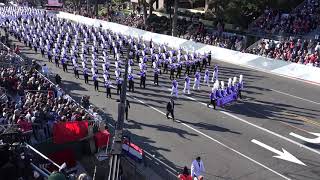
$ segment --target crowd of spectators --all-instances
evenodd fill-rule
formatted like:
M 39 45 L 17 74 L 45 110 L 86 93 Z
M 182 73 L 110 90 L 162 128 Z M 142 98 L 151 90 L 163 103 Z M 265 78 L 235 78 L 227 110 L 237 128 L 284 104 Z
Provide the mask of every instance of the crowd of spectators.
M 306 0 L 303 5 L 300 6 L 294 10 L 290 13 L 286 13 L 279 10 L 276 10 L 271 8 L 267 8 L 264 12 L 262 16 L 253 23 L 251 30 L 258 31 L 263 33 L 282 34 L 291 34 L 298 35 L 296 34 L 302 35 L 308 33 L 313 30 L 316 29 L 319 23 L 320 11 L 319 0 Z
M 116 13 L 112 13 L 110 17 L 110 21 L 120 24 L 121 24 L 132 27 L 142 29 L 144 29 L 144 23 L 143 16 L 137 15 L 133 13 L 132 13 L 129 15 L 120 14 Z
M 320 52 L 320 42 L 312 39 L 310 40 L 305 40 L 292 38 L 288 38 L 290 39 L 280 41 L 268 40 L 261 40 L 256 48 L 248 49 L 246 53 L 250 53 L 259 55 L 270 58 L 303 64 L 307 65 L 312 66 L 320 67 L 320 58 L 319 60 Z
M 217 31 L 207 27 L 202 23 L 198 21 L 197 22 L 193 22 L 184 18 L 182 19 L 178 19 L 177 24 L 177 36 L 181 38 L 187 39 L 193 41 L 216 46 L 233 50 L 242 51 L 245 47 L 246 40 L 244 36 L 240 36 L 240 35 L 223 32 L 223 29 L 219 23 L 217 26 Z M 171 34 L 170 30 L 170 20 L 165 17 L 152 17 L 152 20 L 148 20 L 148 25 L 144 26 L 143 17 L 140 15 L 132 14 L 128 16 L 120 15 L 111 17 L 111 21 L 121 24 L 154 32 L 165 34 Z
M 9 125 L 18 126 L 23 133 L 26 133 L 27 140 L 30 142 L 30 137 L 33 136 L 36 142 L 40 142 L 52 136 L 52 130 L 53 124 L 60 121 L 64 122 L 69 121 L 74 121 L 91 120 L 92 116 L 83 108 L 67 95 L 64 92 L 60 87 L 53 84 L 41 74 L 32 67 L 29 70 L 23 67 L 5 66 L 0 67 L 0 95 L 0 125 Z
M 237 35 L 229 33 L 224 33 L 226 32 L 221 33 L 217 32 L 209 32 L 211 33 L 199 34 L 200 33 L 189 35 L 191 34 L 187 34 L 183 36 L 186 39 L 192 40 L 198 42 L 215 46 L 223 48 L 225 48 L 238 51 L 242 51 L 245 47 L 245 38 L 242 36 Z

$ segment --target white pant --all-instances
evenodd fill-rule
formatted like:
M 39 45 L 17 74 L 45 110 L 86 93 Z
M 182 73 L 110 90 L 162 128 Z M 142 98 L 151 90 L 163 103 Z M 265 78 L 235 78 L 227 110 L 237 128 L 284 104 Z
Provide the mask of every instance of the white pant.
M 195 79 L 194 82 L 193 89 L 197 89 L 200 90 L 200 79 Z
M 204 83 L 206 83 L 209 87 L 209 76 L 205 75 L 204 78 Z
M 187 90 L 187 94 L 190 94 L 190 83 L 185 82 L 184 86 L 183 93 L 186 93 L 186 89 Z
M 214 81 L 218 78 L 214 76 L 216 75 L 215 74 L 214 72 L 212 78 L 211 82 L 216 82 Z
M 176 87 L 172 87 L 171 94 L 172 95 L 176 97 L 178 97 L 178 88 Z

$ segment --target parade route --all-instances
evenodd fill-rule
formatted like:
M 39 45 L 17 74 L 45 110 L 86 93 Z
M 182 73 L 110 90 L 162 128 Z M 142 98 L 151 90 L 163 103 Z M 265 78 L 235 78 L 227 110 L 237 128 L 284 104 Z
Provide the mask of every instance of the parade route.
M 179 172 L 186 165 L 190 167 L 192 161 L 196 156 L 201 156 L 206 169 L 205 179 L 242 179 L 247 180 L 266 179 L 270 180 L 281 179 L 320 179 L 320 145 L 317 138 L 320 132 L 319 108 L 320 100 L 320 87 L 302 82 L 214 60 L 211 63 L 210 72 L 212 72 L 214 63 L 219 65 L 219 79 L 225 81 L 229 78 L 243 74 L 245 85 L 242 99 L 223 108 L 212 109 L 205 106 L 209 101 L 209 93 L 212 87 L 208 87 L 202 84 L 199 92 L 192 90 L 190 95 L 183 95 L 183 75 L 179 80 L 179 97 L 176 101 L 175 115 L 176 121 L 165 117 L 167 103 L 170 97 L 171 82 L 167 73 L 159 76 L 159 87 L 152 85 L 153 75 L 152 70 L 148 64 L 146 89 L 139 88 L 139 78 L 135 78 L 135 93 L 128 92 L 128 97 L 131 103 L 129 111 L 129 121 L 125 121 L 125 127 L 133 142 L 145 149 L 155 162 L 161 162 L 161 168 L 166 169 L 172 174 Z M 63 72 L 61 67 L 57 68 L 45 58 L 26 47 L 14 39 L 14 44 L 20 44 L 22 56 L 34 59 L 42 65 L 46 63 L 52 73 L 58 73 L 62 78 L 62 87 L 76 100 L 80 100 L 82 95 L 89 95 L 91 103 L 103 110 L 108 117 L 108 122 L 113 124 L 117 117 L 117 100 L 116 90 L 112 89 L 112 99 L 106 99 L 105 90 L 101 82 L 99 88 L 100 92 L 94 91 L 93 83 L 85 84 L 81 74 L 79 79 L 74 78 L 72 67 L 69 65 L 69 73 Z M 114 67 L 111 67 L 111 78 L 114 84 Z M 156 170 L 164 179 L 168 179 L 163 172 Z M 134 65 L 134 74 L 138 71 L 138 65 Z M 115 61 L 110 55 L 111 65 Z M 102 80 L 100 64 L 99 76 Z

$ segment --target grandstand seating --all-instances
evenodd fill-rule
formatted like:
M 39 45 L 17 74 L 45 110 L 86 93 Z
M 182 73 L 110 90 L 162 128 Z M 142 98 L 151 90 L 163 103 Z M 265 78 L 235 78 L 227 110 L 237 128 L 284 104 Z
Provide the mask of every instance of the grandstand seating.
M 33 68 L 29 69 L 24 67 L 16 67 L 12 65 L 0 68 L 0 86 L 7 91 L 8 101 L 1 101 L 0 111 L 2 125 L 16 124 L 22 121 L 29 124 L 32 124 L 32 128 L 28 126 L 28 130 L 33 130 L 33 142 L 40 142 L 52 136 L 52 131 L 53 123 L 61 121 L 65 122 L 68 121 L 75 121 L 90 120 L 93 118 L 89 113 L 73 100 L 69 98 L 71 96 L 64 96 L 65 94 L 62 89 L 55 85 L 48 79 Z M 22 131 L 26 130 L 26 126 L 22 126 Z
M 319 67 L 320 63 L 319 55 L 320 51 L 320 43 L 312 39 L 308 40 L 304 39 L 304 40 L 301 39 L 290 38 L 280 41 L 276 41 L 267 39 L 263 39 L 259 41 L 258 46 L 246 50 L 246 52 L 259 55 L 270 58 L 274 59 L 287 61 L 306 65 Z
M 316 29 L 319 23 L 319 17 L 320 9 L 319 2 L 315 0 L 305 0 L 303 4 L 299 6 L 291 12 L 287 13 L 276 9 L 268 8 L 264 11 L 263 15 L 256 20 L 251 27 L 250 31 L 257 31 L 263 33 L 279 34 L 300 35 L 304 35 Z

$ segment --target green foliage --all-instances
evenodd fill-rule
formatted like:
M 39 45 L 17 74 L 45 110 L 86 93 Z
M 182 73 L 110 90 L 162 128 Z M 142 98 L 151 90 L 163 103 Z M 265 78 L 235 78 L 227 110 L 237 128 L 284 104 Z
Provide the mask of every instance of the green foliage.
M 242 27 L 246 28 L 247 26 L 252 20 L 255 17 L 259 16 L 265 6 L 265 1 L 261 0 L 257 1 L 258 0 L 229 0 L 229 2 L 223 11 L 225 21 L 229 23 L 238 25 Z
M 270 7 L 282 10 L 289 12 L 304 0 L 209 0 L 210 7 L 213 9 L 213 13 L 218 17 L 216 18 L 224 19 L 224 21 L 228 23 L 237 25 L 244 28 L 247 28 L 248 24 L 252 22 L 256 18 L 262 14 L 266 7 Z
M 113 3 L 118 4 L 124 3 L 130 1 L 128 0 L 112 0 Z

